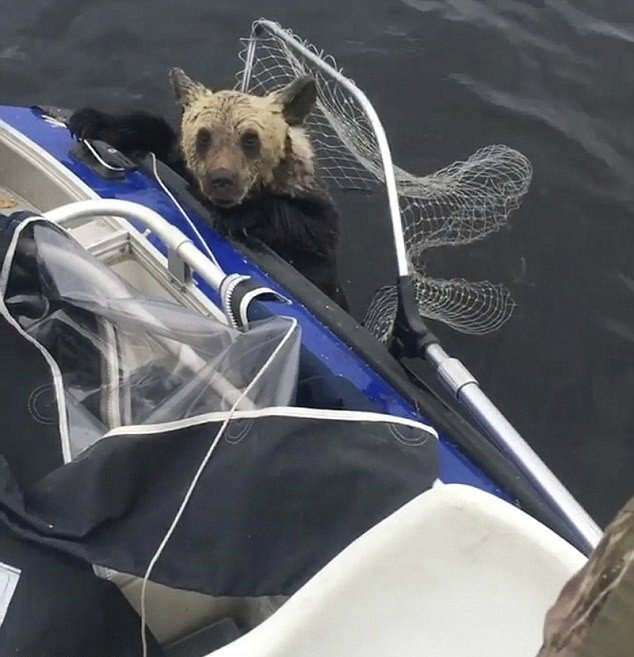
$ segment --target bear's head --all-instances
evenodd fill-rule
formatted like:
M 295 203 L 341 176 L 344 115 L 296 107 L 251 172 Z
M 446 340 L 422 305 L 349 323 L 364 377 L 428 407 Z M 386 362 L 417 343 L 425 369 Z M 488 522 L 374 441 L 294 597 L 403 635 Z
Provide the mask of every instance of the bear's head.
M 315 103 L 316 89 L 314 80 L 309 77 L 298 78 L 283 88 L 264 96 L 257 96 L 232 90 L 214 91 L 191 79 L 181 69 L 171 69 L 170 78 L 175 96 L 182 108 L 181 147 L 186 165 L 203 195 L 214 204 L 223 207 L 235 206 L 262 189 L 278 192 L 298 193 L 302 188 L 310 188 L 314 183 L 313 154 L 307 136 L 301 126 Z

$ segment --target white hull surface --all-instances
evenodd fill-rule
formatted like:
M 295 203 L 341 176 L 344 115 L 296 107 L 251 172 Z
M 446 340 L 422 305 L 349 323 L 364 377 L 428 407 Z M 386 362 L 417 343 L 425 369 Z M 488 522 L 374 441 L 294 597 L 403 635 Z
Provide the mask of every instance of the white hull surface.
M 359 538 L 329 563 L 268 620 L 238 640 L 210 654 L 221 657 L 534 657 L 541 645 L 544 616 L 566 581 L 586 562 L 584 556 L 530 516 L 486 493 L 463 485 L 440 485 L 413 500 Z

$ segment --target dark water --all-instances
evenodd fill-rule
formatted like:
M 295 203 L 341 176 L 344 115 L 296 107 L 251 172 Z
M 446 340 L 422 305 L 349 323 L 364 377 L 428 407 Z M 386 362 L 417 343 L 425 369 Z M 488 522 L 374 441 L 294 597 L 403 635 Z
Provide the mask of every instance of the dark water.
M 509 228 L 479 244 L 435 253 L 429 273 L 506 282 L 519 305 L 511 322 L 493 336 L 467 337 L 439 328 L 446 347 L 466 362 L 499 406 L 593 515 L 602 523 L 634 492 L 634 26 L 634 4 L 629 0 L 380 0 L 282 2 L 174 0 L 135 1 L 23 0 L 4 4 L 0 26 L 0 103 L 7 104 L 51 103 L 72 106 L 89 103 L 111 108 L 153 108 L 175 117 L 165 73 L 174 64 L 216 86 L 232 86 L 237 65 L 238 37 L 247 35 L 251 20 L 264 13 L 334 54 L 347 73 L 368 92 L 384 122 L 398 163 L 413 172 L 426 173 L 466 156 L 485 144 L 504 143 L 525 152 L 535 167 L 534 183 L 520 211 L 513 214 Z M 393 262 L 385 241 L 386 230 L 360 218 L 345 226 L 345 269 L 355 310 L 359 313 Z

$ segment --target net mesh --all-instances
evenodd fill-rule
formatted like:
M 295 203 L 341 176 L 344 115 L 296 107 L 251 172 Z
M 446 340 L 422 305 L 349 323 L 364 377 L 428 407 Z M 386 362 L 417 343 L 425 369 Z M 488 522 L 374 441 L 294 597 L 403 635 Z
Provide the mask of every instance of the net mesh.
M 441 321 L 462 333 L 480 334 L 495 330 L 510 318 L 514 305 L 509 292 L 503 285 L 485 282 L 469 282 L 462 279 L 440 280 L 428 277 L 425 272 L 425 252 L 431 248 L 472 243 L 497 230 L 507 222 L 509 214 L 518 207 L 530 184 L 533 169 L 527 158 L 513 149 L 500 144 L 481 148 L 468 158 L 429 175 L 416 176 L 394 165 L 407 254 L 414 279 L 419 311 L 423 316 Z M 318 91 L 317 104 L 305 125 L 315 150 L 316 165 L 323 180 L 343 190 L 374 191 L 384 187 L 385 181 L 381 151 L 376 135 L 365 109 L 347 86 L 323 66 L 323 62 L 341 73 L 334 59 L 286 30 L 284 39 L 268 30 L 262 22 L 256 21 L 250 38 L 243 40 L 240 58 L 244 65 L 238 76 L 238 85 L 245 91 L 257 94 L 270 93 L 302 75 L 313 75 Z M 382 341 L 389 341 L 396 316 L 397 298 L 396 287 L 389 286 L 378 289 L 365 315 L 364 325 Z M 317 58 L 318 62 L 302 51 L 302 47 Z

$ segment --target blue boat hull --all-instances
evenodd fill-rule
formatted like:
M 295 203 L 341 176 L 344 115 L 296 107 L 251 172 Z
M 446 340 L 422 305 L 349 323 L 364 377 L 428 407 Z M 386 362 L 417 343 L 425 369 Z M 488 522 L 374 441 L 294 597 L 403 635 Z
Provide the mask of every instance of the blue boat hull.
M 235 246 L 217 234 L 203 217 L 191 210 L 190 217 L 225 271 L 246 274 L 276 290 L 293 302 L 289 305 L 269 304 L 265 306 L 267 312 L 290 315 L 297 319 L 302 328 L 304 347 L 318 363 L 347 388 L 355 390 L 365 409 L 421 421 L 436 427 L 440 436 L 440 474 L 442 481 L 469 484 L 513 502 L 518 503 L 517 491 L 509 491 L 505 484 L 518 478 L 512 462 L 496 469 L 503 477 L 489 475 L 478 460 L 466 455 L 459 428 L 449 433 L 435 417 L 430 417 L 420 411 L 421 405 L 371 365 L 371 361 L 339 336 L 335 326 L 327 324 L 298 300 Z M 190 227 L 158 184 L 140 171 L 128 172 L 122 180 L 106 180 L 95 173 L 90 167 L 70 155 L 75 143 L 67 130 L 44 120 L 39 112 L 26 108 L 0 107 L 0 119 L 37 144 L 101 197 L 138 202 L 156 211 L 196 242 Z M 532 489 L 534 506 L 543 506 L 549 517 L 546 521 L 552 526 L 561 522 L 560 533 L 565 533 L 566 523 L 540 496 L 539 492 Z M 373 346 L 369 335 L 362 337 L 381 360 L 389 360 L 389 356 L 378 342 Z M 217 293 L 199 281 L 201 290 L 217 302 Z M 495 450 L 482 437 L 482 449 L 492 454 Z M 165 253 L 165 245 L 150 237 L 156 247 Z M 336 315 L 342 310 L 325 307 Z M 493 454 L 493 459 L 504 460 L 502 456 Z M 530 483 L 523 482 L 525 489 L 530 489 Z M 347 318 L 349 330 L 353 323 Z M 357 324 L 356 330 L 365 333 Z M 324 307 L 330 303 L 324 298 Z

